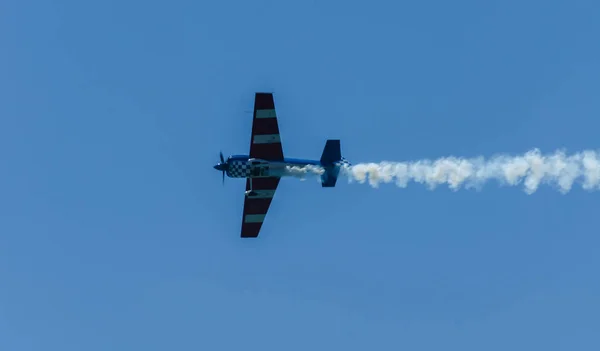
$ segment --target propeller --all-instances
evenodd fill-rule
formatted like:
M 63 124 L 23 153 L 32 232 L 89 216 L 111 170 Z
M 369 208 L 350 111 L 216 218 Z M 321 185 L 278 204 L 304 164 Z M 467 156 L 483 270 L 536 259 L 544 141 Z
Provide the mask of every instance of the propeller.
M 220 151 L 220 155 L 219 153 L 221 165 L 225 166 L 224 165 L 226 164 L 224 158 L 222 151 Z M 223 168 L 222 171 L 222 185 L 224 185 L 225 175 L 225 168 Z

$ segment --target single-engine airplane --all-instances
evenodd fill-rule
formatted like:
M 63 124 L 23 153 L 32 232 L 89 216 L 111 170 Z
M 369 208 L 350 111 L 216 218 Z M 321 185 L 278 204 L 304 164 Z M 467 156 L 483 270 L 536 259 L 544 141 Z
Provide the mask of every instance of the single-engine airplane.
M 249 155 L 231 155 L 225 160 L 222 153 L 220 153 L 220 162 L 213 167 L 223 173 L 223 183 L 226 175 L 231 178 L 246 178 L 246 185 L 241 232 L 241 238 L 254 238 L 258 236 L 278 185 L 282 177 L 295 175 L 289 172 L 290 167 L 318 166 L 322 171 L 321 176 L 321 187 L 335 187 L 341 166 L 351 164 L 341 156 L 340 140 L 331 139 L 326 141 L 320 160 L 312 160 L 284 158 L 273 94 L 258 92 L 255 96 L 250 148 Z

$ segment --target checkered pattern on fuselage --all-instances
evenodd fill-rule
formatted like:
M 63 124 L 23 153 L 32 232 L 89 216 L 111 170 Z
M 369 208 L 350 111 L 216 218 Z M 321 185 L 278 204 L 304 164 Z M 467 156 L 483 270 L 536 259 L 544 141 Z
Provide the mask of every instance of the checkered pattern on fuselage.
M 250 164 L 245 160 L 229 160 L 228 163 L 227 176 L 234 178 L 246 178 L 250 176 L 251 168 Z

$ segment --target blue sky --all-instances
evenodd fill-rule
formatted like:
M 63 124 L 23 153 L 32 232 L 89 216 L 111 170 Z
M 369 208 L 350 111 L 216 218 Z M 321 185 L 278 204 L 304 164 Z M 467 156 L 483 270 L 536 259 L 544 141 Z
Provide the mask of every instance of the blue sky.
M 598 197 L 577 186 L 566 196 L 544 185 L 533 195 L 491 183 L 481 191 L 428 190 L 422 185 L 372 187 L 341 181 L 335 189 L 323 189 L 314 181 L 283 180 L 258 240 L 239 240 L 244 181 L 229 179 L 221 186 L 221 174 L 212 168 L 220 153 L 246 153 L 249 146 L 253 94 L 257 91 L 274 91 L 285 155 L 318 159 L 327 138 L 341 138 L 343 155 L 353 162 L 522 153 L 536 146 L 546 153 L 562 147 L 572 152 L 598 148 L 600 73 L 600 5 L 595 1 L 429 1 L 423 2 L 357 1 L 65 1 L 59 2 L 7 0 L 0 9 L 0 350 L 283 350 L 329 349 L 434 350 L 597 350 L 600 309 Z

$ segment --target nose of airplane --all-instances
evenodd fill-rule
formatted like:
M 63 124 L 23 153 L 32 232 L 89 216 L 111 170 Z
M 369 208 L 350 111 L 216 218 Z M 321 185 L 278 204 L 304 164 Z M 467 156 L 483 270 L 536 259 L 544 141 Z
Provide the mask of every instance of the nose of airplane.
M 225 170 L 226 165 L 221 163 L 219 163 L 214 166 L 213 165 L 214 169 L 221 171 Z

